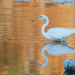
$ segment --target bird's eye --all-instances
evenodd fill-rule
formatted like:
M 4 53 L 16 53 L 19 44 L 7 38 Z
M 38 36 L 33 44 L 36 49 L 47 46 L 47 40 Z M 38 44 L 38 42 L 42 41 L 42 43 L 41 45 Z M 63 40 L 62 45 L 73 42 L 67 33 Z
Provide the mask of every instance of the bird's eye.
M 39 17 L 42 18 L 42 16 Z

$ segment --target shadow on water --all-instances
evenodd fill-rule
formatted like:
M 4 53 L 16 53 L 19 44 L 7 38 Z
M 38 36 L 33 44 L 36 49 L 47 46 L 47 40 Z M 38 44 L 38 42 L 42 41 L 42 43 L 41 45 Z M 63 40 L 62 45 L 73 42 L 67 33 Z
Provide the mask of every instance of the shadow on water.
M 65 71 L 63 75 L 75 75 L 75 72 L 73 71 L 74 72 L 70 71 Z
M 46 44 L 42 47 L 41 51 L 41 55 L 44 60 L 45 58 L 45 63 L 38 63 L 41 67 L 45 67 L 46 66 L 48 62 L 48 58 L 45 56 L 44 52 L 45 50 L 49 53 L 56 56 L 57 55 L 62 55 L 70 53 L 73 54 L 75 53 L 75 49 L 73 49 L 73 48 L 68 46 L 66 42 L 52 42 L 47 44 Z

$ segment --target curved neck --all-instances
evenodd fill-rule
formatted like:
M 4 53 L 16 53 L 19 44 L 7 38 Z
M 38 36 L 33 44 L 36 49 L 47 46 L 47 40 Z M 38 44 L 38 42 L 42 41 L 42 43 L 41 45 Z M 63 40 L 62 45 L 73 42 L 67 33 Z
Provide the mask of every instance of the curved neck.
M 44 37 L 47 36 L 47 32 L 46 34 L 44 30 L 45 28 L 49 23 L 49 21 L 48 17 L 45 17 L 46 21 L 46 23 L 44 23 L 41 30 L 42 32 L 42 34 Z
M 44 53 L 45 49 L 43 47 L 41 53 L 43 59 L 45 59 L 45 63 L 42 63 L 42 67 L 46 66 L 48 62 L 48 58 L 46 57 Z

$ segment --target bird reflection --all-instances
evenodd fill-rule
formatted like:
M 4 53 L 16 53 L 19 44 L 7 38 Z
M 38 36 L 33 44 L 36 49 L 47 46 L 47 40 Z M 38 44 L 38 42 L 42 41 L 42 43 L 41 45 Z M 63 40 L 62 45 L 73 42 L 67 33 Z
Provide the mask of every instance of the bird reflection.
M 39 62 L 37 63 L 41 66 L 39 67 L 43 67 L 46 66 L 48 62 L 48 58 L 45 56 L 44 52 L 45 50 L 49 53 L 53 55 L 61 55 L 71 53 L 71 54 L 75 53 L 75 49 L 73 49 L 73 48 L 68 46 L 66 43 L 67 42 L 52 42 L 47 44 L 46 44 L 42 47 L 41 52 L 42 58 L 45 59 L 45 63 L 41 63 Z

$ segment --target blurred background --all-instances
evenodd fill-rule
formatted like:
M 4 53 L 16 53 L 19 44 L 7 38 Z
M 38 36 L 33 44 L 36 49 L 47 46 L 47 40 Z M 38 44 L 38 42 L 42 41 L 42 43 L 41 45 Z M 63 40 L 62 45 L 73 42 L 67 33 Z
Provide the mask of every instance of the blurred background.
M 54 1 L 50 2 L 51 0 L 46 1 L 42 0 L 0 0 L 0 75 L 63 75 L 64 71 L 65 71 L 63 67 L 64 60 L 67 60 L 65 59 L 70 58 L 75 59 L 75 54 L 70 54 L 70 53 L 63 55 L 54 55 L 50 54 L 46 51 L 43 53 L 47 56 L 49 60 L 48 64 L 44 67 L 42 68 L 35 62 L 39 62 L 43 63 L 46 61 L 42 58 L 41 54 L 41 50 L 44 45 L 53 41 L 47 40 L 42 36 L 41 32 L 41 28 L 45 21 L 44 19 L 33 22 L 31 21 L 37 18 L 41 15 L 43 14 L 47 16 L 49 19 L 49 25 L 45 28 L 45 32 L 47 32 L 48 29 L 55 27 L 71 28 L 75 28 L 75 7 L 74 3 L 75 3 L 73 0 L 68 2 L 67 1 L 63 2 L 64 1 L 59 2 L 59 0 L 58 1 Z M 74 43 L 67 42 L 68 47 L 73 49 L 74 51 L 75 47 L 75 43 L 73 42 Z M 73 36 L 69 36 L 67 40 L 71 41 L 75 41 L 75 35 L 71 35 Z

